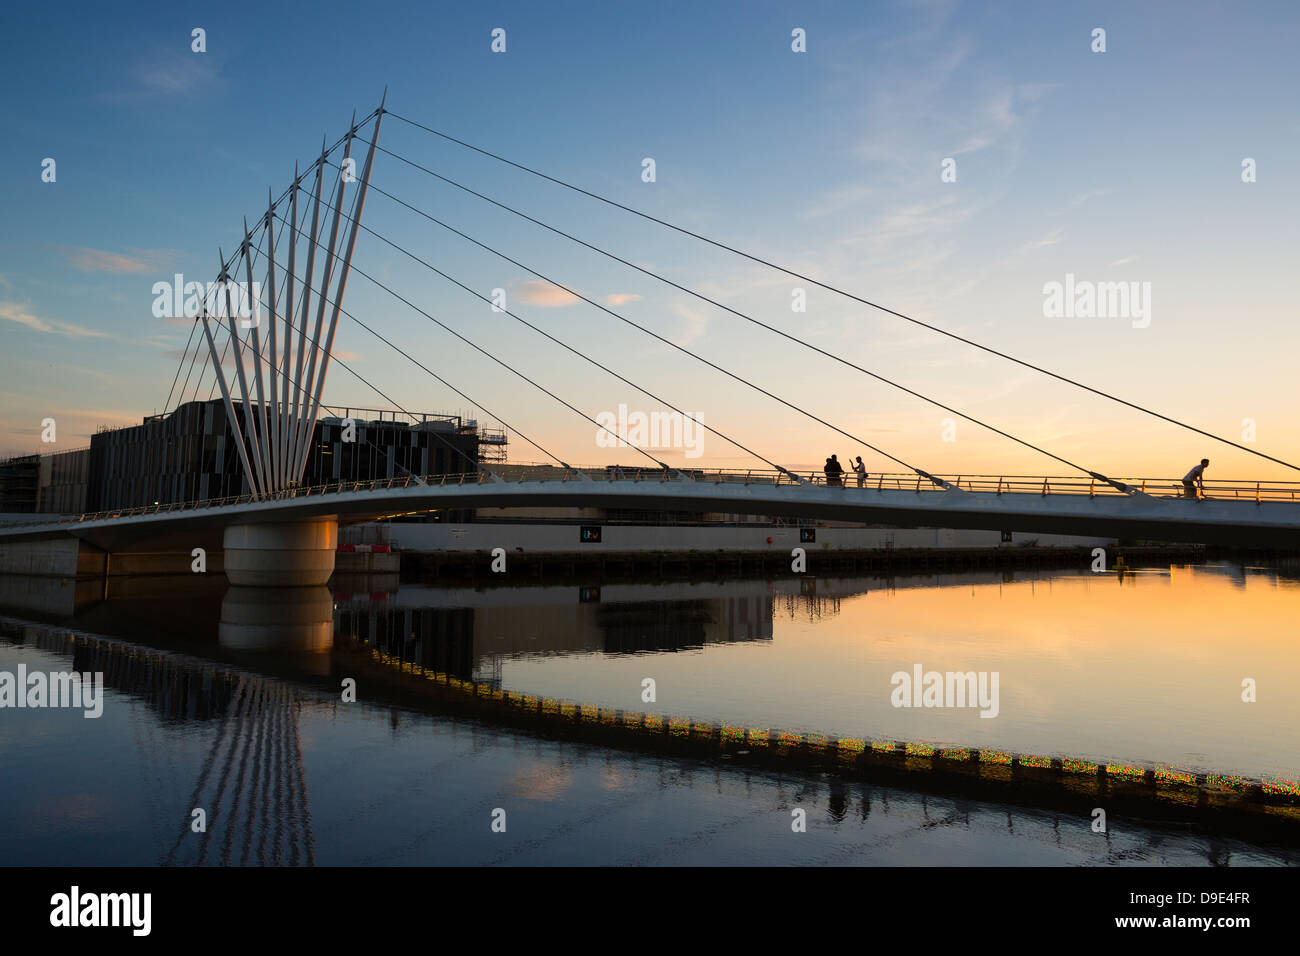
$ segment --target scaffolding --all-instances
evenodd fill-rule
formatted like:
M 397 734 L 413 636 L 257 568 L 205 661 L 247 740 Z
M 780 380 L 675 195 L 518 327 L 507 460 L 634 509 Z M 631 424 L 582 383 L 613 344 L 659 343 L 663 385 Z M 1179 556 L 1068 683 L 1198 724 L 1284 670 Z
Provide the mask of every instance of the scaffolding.
M 506 463 L 508 440 L 504 429 L 478 428 L 476 422 L 472 421 L 466 424 L 470 428 L 476 430 L 478 438 L 478 459 L 480 463 L 486 463 L 498 465 Z

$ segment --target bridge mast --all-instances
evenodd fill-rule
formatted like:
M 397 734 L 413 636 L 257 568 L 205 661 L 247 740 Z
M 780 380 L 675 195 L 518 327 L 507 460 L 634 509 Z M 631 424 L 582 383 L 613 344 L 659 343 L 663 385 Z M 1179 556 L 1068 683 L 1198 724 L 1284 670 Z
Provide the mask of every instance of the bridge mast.
M 352 222 L 335 293 L 328 333 L 321 365 L 319 379 L 316 384 L 312 407 L 306 427 L 308 436 L 312 433 L 319 412 L 325 379 L 329 364 L 334 339 L 360 221 L 366 197 L 386 96 L 386 91 L 375 117 L 374 130 L 365 162 Z M 349 140 L 356 131 L 355 124 L 349 134 Z M 295 480 L 300 480 L 301 468 L 295 475 Z M 325 287 L 322 283 L 322 305 L 324 300 Z M 305 468 L 305 459 L 302 464 Z
M 235 416 L 230 393 L 223 375 L 218 374 L 217 379 L 227 411 L 227 416 L 234 434 L 235 442 L 245 474 L 251 476 L 252 472 L 239 422 Z M 205 336 L 214 368 L 220 369 L 221 365 L 208 321 L 208 313 L 204 302 L 202 314 L 202 320 Z
M 243 405 L 243 429 L 235 413 L 236 392 L 221 365 L 204 305 L 202 319 L 209 352 L 248 484 L 255 497 L 271 496 L 297 485 L 302 479 L 322 401 L 326 377 L 373 163 L 387 93 L 373 114 L 374 126 L 345 245 L 340 250 L 339 235 L 347 182 L 357 181 L 350 149 L 359 129 L 354 116 L 343 142 L 344 150 L 329 237 L 321 270 L 314 327 L 309 346 L 306 320 L 310 313 L 325 167 L 332 149 L 324 146 L 316 162 L 311 231 L 305 237 L 309 247 L 298 314 L 303 324 L 298 337 L 296 377 L 291 379 L 296 249 L 300 236 L 297 217 L 302 176 L 296 166 L 293 183 L 279 201 L 289 198 L 288 222 L 290 234 L 284 306 L 277 307 L 277 273 L 274 235 L 277 203 L 271 196 L 262 224 L 269 242 L 267 254 L 268 336 L 269 356 L 265 357 L 267 385 L 264 389 L 259 297 L 254 292 L 252 252 L 253 236 L 245 220 L 245 238 L 228 263 L 222 255 L 218 290 L 224 290 L 229 330 L 233 346 L 238 399 Z M 255 378 L 256 412 L 244 366 L 245 357 L 231 301 L 229 268 L 242 254 L 250 307 L 255 310 L 251 328 L 252 372 Z M 328 326 L 324 320 L 330 281 L 338 274 Z M 310 355 L 304 379 L 304 359 L 309 348 Z M 285 323 L 281 340 L 279 325 Z

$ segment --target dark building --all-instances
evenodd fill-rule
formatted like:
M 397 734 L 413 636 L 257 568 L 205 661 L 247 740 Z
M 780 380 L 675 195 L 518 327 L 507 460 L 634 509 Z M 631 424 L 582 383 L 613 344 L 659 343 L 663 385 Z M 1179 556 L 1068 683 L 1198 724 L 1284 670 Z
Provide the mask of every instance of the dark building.
M 16 457 L 0 462 L 0 513 L 79 513 L 85 511 L 89 458 L 89 448 L 44 455 L 36 454 Z
M 45 513 L 72 514 L 84 513 L 88 493 L 90 449 L 85 448 L 42 456 L 40 484 L 37 511 Z
M 34 454 L 10 458 L 0 463 L 0 513 L 31 513 L 37 511 L 37 506 L 41 456 Z
M 250 492 L 223 400 L 183 404 L 170 413 L 146 418 L 141 425 L 98 431 L 88 449 L 47 456 L 27 456 L 0 463 L 0 512 L 86 513 L 243 495 Z M 416 421 L 398 420 L 394 412 L 344 408 L 342 417 L 318 419 L 307 453 L 303 484 L 309 486 L 337 482 L 477 472 L 480 461 L 504 458 L 505 434 L 478 429 L 476 422 L 453 415 L 420 415 Z M 234 406 L 241 431 L 247 435 L 242 405 Z

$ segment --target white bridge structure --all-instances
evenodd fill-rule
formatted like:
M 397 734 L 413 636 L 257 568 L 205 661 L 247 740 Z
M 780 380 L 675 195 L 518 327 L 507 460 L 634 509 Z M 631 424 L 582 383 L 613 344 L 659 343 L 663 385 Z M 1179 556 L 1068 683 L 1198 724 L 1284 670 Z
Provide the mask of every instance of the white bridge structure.
M 1086 535 L 1257 548 L 1300 548 L 1300 485 L 1210 486 L 1212 496 L 1194 500 L 1173 496 L 1177 482 L 1148 483 L 1149 491 L 1119 492 L 1110 486 L 1064 478 L 956 478 L 941 485 L 903 475 L 878 475 L 864 485 L 832 486 L 812 477 L 796 480 L 785 474 L 710 470 L 693 472 L 505 466 L 466 474 L 341 483 L 286 490 L 270 496 L 233 498 L 0 526 L 0 546 L 73 538 L 106 552 L 125 551 L 152 542 L 190 542 L 217 528 L 223 531 L 227 575 L 235 585 L 292 586 L 324 583 L 333 571 L 338 526 L 422 511 L 532 505 L 718 512 L 825 519 L 908 526 Z
M 1300 548 L 1300 484 L 1206 481 L 1203 495 L 1186 498 L 1181 481 L 1110 478 L 984 422 L 537 219 L 377 144 L 384 116 L 623 211 L 1156 418 L 1300 472 L 1294 465 L 890 309 L 517 163 L 384 109 L 381 105 L 320 155 L 267 209 L 230 257 L 222 255 L 212 302 L 200 305 L 191 373 L 203 347 L 226 410 L 247 492 L 242 496 L 0 524 L 0 572 L 60 573 L 79 570 L 82 546 L 108 554 L 149 547 L 185 554 L 213 545 L 224 550 L 224 569 L 232 584 L 269 587 L 322 585 L 333 572 L 339 525 L 432 510 L 539 506 L 710 512 L 850 521 L 897 526 L 1053 533 L 1278 549 Z M 364 231 L 507 316 L 680 415 L 677 407 L 360 222 L 371 191 L 574 297 L 908 470 L 900 474 L 875 472 L 864 485 L 848 474 L 843 484 L 785 468 L 699 419 L 699 425 L 768 467 L 750 471 L 676 468 L 633 445 L 650 466 L 642 469 L 573 467 L 487 409 L 342 307 L 349 279 L 354 272 L 590 423 L 618 438 L 609 428 L 352 264 L 359 232 Z M 910 464 L 753 382 L 750 375 L 722 367 L 370 183 L 377 151 L 719 309 L 1066 465 L 1083 477 L 937 476 Z M 553 458 L 555 465 L 493 466 L 471 459 L 463 474 L 398 477 L 306 487 L 303 480 L 341 315 L 357 323 L 524 441 Z M 264 259 L 267 300 L 250 321 L 237 316 L 229 287 L 239 273 L 254 290 L 254 267 Z M 233 350 L 231 372 L 216 341 L 223 333 Z M 352 154 L 355 142 L 367 146 L 360 171 Z
M 323 141 L 311 193 L 311 229 L 306 241 L 307 259 L 298 312 L 303 324 L 293 364 L 294 288 L 298 244 L 298 200 L 305 174 L 296 173 L 287 195 L 289 239 L 287 265 L 282 276 L 277 274 L 275 248 L 276 201 L 269 196 L 261 234 L 267 243 L 268 347 L 264 390 L 260 300 L 251 300 L 256 318 L 250 324 L 255 398 L 250 392 L 231 293 L 231 268 L 241 256 L 249 290 L 254 289 L 252 253 L 254 234 L 245 223 L 244 241 L 231 259 L 221 258 L 218 287 L 224 294 L 230 343 L 234 345 L 234 368 L 245 429 L 241 429 L 235 410 L 235 394 L 216 346 L 206 302 L 201 317 L 204 335 L 243 469 L 257 501 L 297 488 L 306 469 L 308 448 L 317 421 L 370 178 L 384 110 L 382 102 L 373 115 L 373 129 L 343 246 L 337 245 L 349 182 L 356 182 L 352 145 L 359 129 L 354 116 L 344 146 L 328 237 L 319 273 L 313 331 L 309 350 L 306 341 L 306 320 L 312 311 L 317 249 L 322 232 L 321 199 L 329 153 Z M 299 520 L 288 524 L 253 522 L 226 525 L 224 548 L 226 573 L 233 583 L 265 583 L 268 578 L 286 577 L 294 584 L 324 583 L 333 569 L 333 557 L 324 555 L 338 544 L 336 523 Z M 281 308 L 277 308 L 277 280 L 287 289 Z M 326 295 L 332 280 L 336 283 L 332 304 Z M 299 569 L 286 573 L 283 561 L 290 560 Z

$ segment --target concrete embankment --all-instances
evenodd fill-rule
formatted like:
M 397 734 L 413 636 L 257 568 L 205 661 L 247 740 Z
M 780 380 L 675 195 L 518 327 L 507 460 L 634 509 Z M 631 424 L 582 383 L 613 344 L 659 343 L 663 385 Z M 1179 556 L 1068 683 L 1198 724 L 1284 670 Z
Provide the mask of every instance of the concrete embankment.
M 563 553 L 577 551 L 594 553 L 659 552 L 769 552 L 789 555 L 796 546 L 808 552 L 928 549 L 996 549 L 1004 545 L 1073 548 L 1107 547 L 1115 542 L 1113 538 L 1055 534 L 1013 534 L 1008 542 L 1000 532 L 956 529 L 821 526 L 813 527 L 779 527 L 763 524 L 717 526 L 538 522 L 483 521 L 470 523 L 393 523 L 355 527 L 344 532 L 340 540 L 350 540 L 349 533 L 364 541 L 368 533 L 382 533 L 384 542 L 404 551 L 447 553 L 489 551 L 499 547 L 511 552 Z
M 0 575 L 76 579 L 131 576 L 186 575 L 201 573 L 222 575 L 225 570 L 225 551 L 219 547 L 202 548 L 201 571 L 197 570 L 195 549 L 179 550 L 164 545 L 152 547 L 146 544 L 127 550 L 107 552 L 71 537 L 60 539 L 0 542 Z M 335 554 L 334 571 L 341 574 L 397 573 L 401 561 L 397 554 L 390 552 L 340 550 Z
M 705 551 L 623 552 L 506 552 L 507 574 L 493 573 L 491 552 L 401 552 L 402 572 L 404 579 L 469 579 L 485 583 L 516 583 L 525 578 L 587 578 L 636 580 L 697 577 L 711 578 L 747 575 L 788 575 L 794 573 L 791 554 L 771 551 L 709 552 Z M 838 550 L 807 550 L 805 570 L 811 573 L 856 573 L 869 575 L 914 572 L 1048 568 L 1091 570 L 1095 560 L 1092 548 L 1033 548 L 1009 548 Z M 1206 559 L 1206 549 L 1191 545 L 1107 548 L 1106 569 L 1115 571 L 1163 563 L 1195 563 Z

